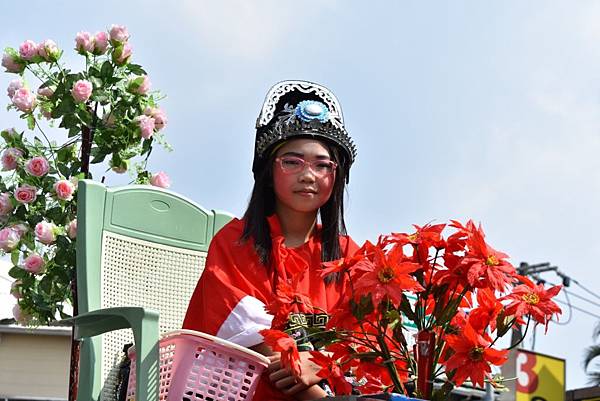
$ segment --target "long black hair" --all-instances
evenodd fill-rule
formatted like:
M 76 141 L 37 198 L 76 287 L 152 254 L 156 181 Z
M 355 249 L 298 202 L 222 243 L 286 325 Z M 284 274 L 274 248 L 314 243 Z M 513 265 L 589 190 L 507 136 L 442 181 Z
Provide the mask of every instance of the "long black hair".
M 275 195 L 273 185 L 273 166 L 276 152 L 272 152 L 255 176 L 255 181 L 250 200 L 244 215 L 245 224 L 241 239 L 242 241 L 253 240 L 253 245 L 261 263 L 271 269 L 271 262 L 272 240 L 267 217 L 275 213 Z M 346 181 L 347 161 L 343 151 L 336 145 L 322 138 L 314 137 L 326 145 L 329 151 L 331 159 L 338 164 L 331 196 L 328 200 L 319 210 L 322 227 L 321 232 L 321 258 L 323 262 L 335 260 L 342 257 L 342 252 L 339 240 L 339 235 L 346 235 L 346 228 L 344 218 L 344 193 Z M 339 280 L 338 274 L 334 274 L 325 278 L 326 283 Z

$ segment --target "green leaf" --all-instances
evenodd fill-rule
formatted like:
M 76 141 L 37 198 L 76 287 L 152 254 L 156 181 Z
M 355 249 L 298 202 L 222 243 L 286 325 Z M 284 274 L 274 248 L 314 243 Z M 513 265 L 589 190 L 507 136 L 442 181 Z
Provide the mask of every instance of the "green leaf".
M 103 86 L 103 82 L 102 79 L 95 77 L 90 77 L 90 82 L 92 83 L 94 88 L 100 88 Z
M 100 73 L 100 76 L 105 79 L 110 77 L 113 75 L 114 69 L 110 61 L 106 60 L 102 65 Z
M 9 276 L 15 279 L 23 279 L 28 276 L 27 272 L 21 268 L 16 266 L 14 266 L 8 271 Z
M 128 70 L 132 73 L 136 75 L 147 75 L 146 71 L 143 69 L 141 65 L 133 64 L 128 64 L 127 67 Z
M 20 250 L 17 248 L 18 249 L 14 249 L 11 253 L 11 261 L 15 267 L 16 266 L 19 264 L 20 253 Z
M 35 119 L 32 113 L 27 116 L 27 126 L 29 130 L 33 130 L 35 127 Z
M 92 115 L 87 110 L 83 109 L 79 109 L 77 112 L 77 115 L 86 126 L 91 126 L 92 122 Z

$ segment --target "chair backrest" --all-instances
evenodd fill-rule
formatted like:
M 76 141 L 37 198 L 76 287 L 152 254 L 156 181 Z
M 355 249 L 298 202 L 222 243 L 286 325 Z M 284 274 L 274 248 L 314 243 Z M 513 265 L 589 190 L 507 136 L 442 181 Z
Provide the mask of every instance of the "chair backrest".
M 77 248 L 78 306 L 81 313 L 103 308 L 122 306 L 140 306 L 158 311 L 161 334 L 181 327 L 189 300 L 203 269 L 208 246 L 215 233 L 234 216 L 227 213 L 207 210 L 187 199 L 173 192 L 150 186 L 135 185 L 110 189 L 94 181 L 81 180 L 78 187 L 78 241 Z M 94 340 L 101 350 L 95 349 L 89 357 L 102 366 L 101 379 L 104 385 L 100 399 L 109 399 L 113 396 L 118 372 L 115 366 L 124 344 L 133 342 L 131 330 L 119 330 L 104 335 Z

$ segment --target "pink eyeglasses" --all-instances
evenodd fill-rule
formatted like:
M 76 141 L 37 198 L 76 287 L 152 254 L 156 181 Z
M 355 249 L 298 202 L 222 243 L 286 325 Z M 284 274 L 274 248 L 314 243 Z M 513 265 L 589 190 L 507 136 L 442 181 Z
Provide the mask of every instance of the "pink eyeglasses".
M 299 157 L 291 156 L 283 156 L 275 159 L 275 162 L 279 164 L 282 171 L 287 174 L 295 174 L 304 171 L 307 165 L 308 165 L 317 178 L 324 178 L 334 173 L 337 167 L 337 163 L 330 160 L 323 160 L 307 161 Z

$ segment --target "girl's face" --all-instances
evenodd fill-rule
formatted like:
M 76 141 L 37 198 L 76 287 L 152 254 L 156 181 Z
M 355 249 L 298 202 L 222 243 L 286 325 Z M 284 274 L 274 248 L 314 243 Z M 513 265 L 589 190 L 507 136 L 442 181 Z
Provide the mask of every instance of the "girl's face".
M 285 143 L 276 153 L 276 157 L 273 166 L 273 183 L 276 200 L 276 207 L 278 211 L 285 209 L 296 212 L 309 213 L 315 212 L 328 201 L 331 195 L 335 179 L 336 167 L 326 146 L 318 140 L 310 139 L 292 139 Z

